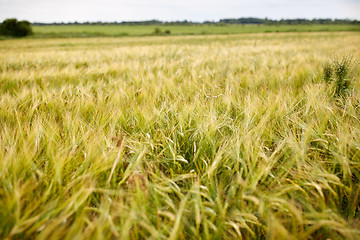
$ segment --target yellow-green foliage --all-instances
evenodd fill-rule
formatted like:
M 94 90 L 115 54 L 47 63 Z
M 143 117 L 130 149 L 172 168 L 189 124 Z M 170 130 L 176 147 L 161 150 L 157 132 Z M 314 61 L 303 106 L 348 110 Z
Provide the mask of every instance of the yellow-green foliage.
M 360 186 L 360 117 L 359 70 L 354 71 L 352 95 L 336 102 L 323 81 L 322 65 L 335 57 L 352 53 L 353 59 L 360 59 L 360 33 L 269 33 L 220 36 L 201 36 L 29 40 L 8 40 L 0 42 L 0 238 L 11 239 L 142 239 L 264 239 L 357 239 L 360 234 L 359 210 Z

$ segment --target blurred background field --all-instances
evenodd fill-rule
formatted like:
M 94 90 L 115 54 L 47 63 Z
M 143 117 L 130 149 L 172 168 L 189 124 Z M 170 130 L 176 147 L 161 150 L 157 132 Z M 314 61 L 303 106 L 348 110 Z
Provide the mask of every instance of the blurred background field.
M 36 25 L 33 28 L 35 34 L 33 37 L 37 38 L 56 37 L 88 37 L 95 36 L 99 37 L 104 36 L 143 36 L 156 34 L 155 29 L 159 29 L 165 35 L 165 31 L 169 31 L 171 35 L 190 35 L 213 34 L 227 34 L 250 33 L 279 32 L 310 32 L 333 31 L 360 31 L 360 25 L 325 25 L 272 25 L 239 25 L 235 24 L 229 25 L 206 25 L 202 24 L 203 25 L 122 25 L 46 25 L 42 26 Z

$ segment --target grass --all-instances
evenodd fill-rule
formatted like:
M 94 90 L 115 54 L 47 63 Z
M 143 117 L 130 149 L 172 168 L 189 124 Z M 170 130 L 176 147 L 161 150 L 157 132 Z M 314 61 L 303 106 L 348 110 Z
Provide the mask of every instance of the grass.
M 357 239 L 360 233 L 359 211 L 360 147 L 359 69 L 353 71 L 352 94 L 339 105 L 323 81 L 322 65 L 336 56 L 352 54 L 353 59 L 360 59 L 359 33 L 353 32 L 325 33 L 279 33 L 231 35 L 64 39 L 40 39 L 4 40 L 0 44 L 0 239 L 143 239 L 337 239 Z
M 222 34 L 256 33 L 273 32 L 310 32 L 333 31 L 360 31 L 360 26 L 356 25 L 280 25 L 276 26 L 268 25 L 225 25 L 221 26 L 211 25 L 191 25 L 187 26 L 171 25 L 167 26 L 159 25 L 133 25 L 135 26 L 127 25 L 48 25 L 44 26 L 32 26 L 35 34 L 33 37 L 37 38 L 60 37 L 72 37 L 117 36 L 145 36 L 154 34 L 154 30 L 157 28 L 163 31 L 169 30 L 172 35 L 187 35 Z

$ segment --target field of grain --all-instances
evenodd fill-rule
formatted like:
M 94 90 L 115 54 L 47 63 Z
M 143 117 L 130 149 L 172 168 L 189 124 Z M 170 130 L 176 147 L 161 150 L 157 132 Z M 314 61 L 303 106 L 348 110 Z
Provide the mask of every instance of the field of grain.
M 360 60 L 360 34 L 355 32 L 277 33 L 228 35 L 65 39 L 0 40 L 0 239 L 279 239 L 357 239 L 360 234 L 360 93 L 359 71 L 356 61 Z M 323 81 L 323 67 L 325 63 L 351 54 L 352 58 L 350 95 L 343 98 L 334 97 L 330 86 Z

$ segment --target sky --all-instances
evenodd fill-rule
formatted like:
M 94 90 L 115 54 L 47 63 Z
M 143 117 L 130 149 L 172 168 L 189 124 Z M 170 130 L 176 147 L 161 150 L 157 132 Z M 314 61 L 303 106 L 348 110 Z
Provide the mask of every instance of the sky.
M 0 0 L 0 21 L 9 18 L 16 18 L 20 20 L 27 20 L 31 22 L 70 22 L 101 21 L 105 22 L 120 21 L 131 21 L 150 20 L 154 19 L 164 21 L 188 20 L 189 21 L 216 21 L 220 19 L 228 18 L 254 17 L 275 19 L 290 18 L 305 18 L 309 19 L 318 18 L 339 18 L 356 19 L 360 20 L 360 0 L 180 0 L 100 0 Z

